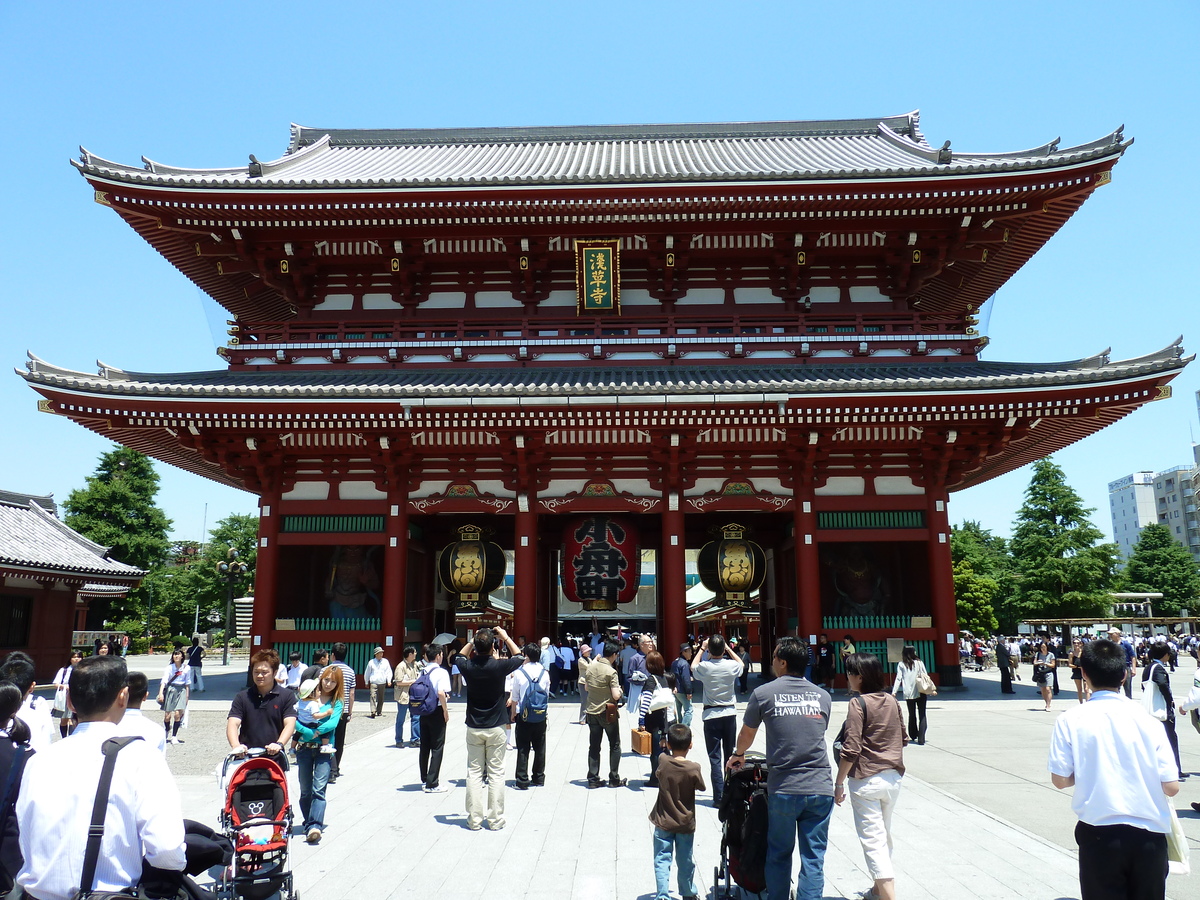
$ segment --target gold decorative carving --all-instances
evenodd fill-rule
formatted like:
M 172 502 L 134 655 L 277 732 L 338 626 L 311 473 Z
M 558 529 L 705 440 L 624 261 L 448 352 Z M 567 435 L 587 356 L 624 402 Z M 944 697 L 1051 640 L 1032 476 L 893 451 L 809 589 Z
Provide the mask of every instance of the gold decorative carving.
M 1160 400 L 1168 399 L 1172 397 L 1172 386 L 1165 384 L 1157 386 L 1158 394 L 1154 399 L 1155 401 Z
M 111 204 L 108 198 L 108 192 L 97 190 L 94 191 L 94 201 L 99 204 L 111 206 Z
M 39 399 L 37 402 L 37 408 L 39 412 L 54 414 L 56 414 L 51 401 L 47 399 Z

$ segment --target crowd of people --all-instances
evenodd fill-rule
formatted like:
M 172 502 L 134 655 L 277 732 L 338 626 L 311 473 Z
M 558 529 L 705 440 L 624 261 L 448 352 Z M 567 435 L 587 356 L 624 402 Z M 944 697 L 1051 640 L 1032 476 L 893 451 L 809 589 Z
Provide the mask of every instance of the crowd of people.
M 906 647 L 892 677 L 875 655 L 858 652 L 848 634 L 836 648 L 824 636 L 813 649 L 792 636 L 777 641 L 760 685 L 748 690 L 749 654 L 719 633 L 683 643 L 669 664 L 651 634 L 619 640 L 597 633 L 581 641 L 515 641 L 500 627 L 479 629 L 467 643 L 406 648 L 394 669 L 378 647 L 364 674 L 371 718 L 384 715 L 387 687 L 394 689 L 396 747 L 417 746 L 422 790 L 443 793 L 441 770 L 456 669 L 465 695 L 466 823 L 468 830 L 505 828 L 505 753 L 516 749 L 514 788 L 526 791 L 546 784 L 546 734 L 552 696 L 580 695 L 580 707 L 570 720 L 588 728 L 587 788 L 622 788 L 629 783 L 621 774 L 623 721 L 649 737 L 649 777 L 637 786 L 658 791 L 650 817 L 657 900 L 668 900 L 672 862 L 683 898 L 696 897 L 692 852 L 697 794 L 711 789 L 713 804 L 721 808 L 726 780 L 743 768 L 759 731 L 765 732 L 766 807 L 764 876 L 769 900 L 821 898 L 830 816 L 847 799 L 872 884 L 863 897 L 894 899 L 893 812 L 901 798 L 905 747 L 925 743 L 928 672 L 913 647 Z M 116 736 L 135 739 L 121 750 L 112 789 L 114 809 L 104 838 L 107 863 L 97 870 L 95 890 L 119 890 L 139 883 L 147 897 L 173 897 L 184 874 L 228 861 L 228 847 L 211 830 L 182 818 L 178 792 L 162 751 L 178 737 L 179 715 L 195 682 L 184 647 L 172 654 L 157 687 L 162 729 L 140 711 L 152 684 L 115 654 L 73 655 L 55 675 L 52 703 L 34 697 L 34 667 L 28 655 L 14 651 L 0 663 L 0 768 L 9 771 L 0 854 L 0 891 L 16 882 L 35 900 L 70 900 L 81 869 L 79 851 L 103 759 Z M 1105 637 L 1081 637 L 1068 644 L 996 640 L 993 647 L 1010 677 L 1018 677 L 1022 655 L 1049 674 L 1063 658 L 1081 683 L 1080 703 L 1056 720 L 1048 765 L 1056 787 L 1073 786 L 1084 900 L 1100 897 L 1162 896 L 1172 797 L 1181 779 L 1173 715 L 1200 708 L 1200 686 L 1181 704 L 1171 694 L 1168 673 L 1182 647 L 1163 641 L 1134 642 L 1115 629 Z M 232 758 L 256 749 L 297 770 L 304 836 L 315 845 L 325 832 L 329 785 L 336 781 L 357 682 L 340 642 L 306 662 L 295 653 L 285 665 L 273 649 L 257 650 L 250 659 L 250 684 L 233 698 L 225 730 Z M 824 685 L 830 659 L 839 659 L 848 692 L 847 713 L 831 759 L 826 735 L 832 708 L 831 692 Z M 1116 703 L 1139 667 L 1158 704 Z M 708 769 L 689 759 L 695 722 L 705 745 Z M 1112 790 L 1114 772 L 1124 774 L 1119 798 Z M 798 878 L 791 872 L 797 848 L 801 863 Z M 609 754 L 605 772 L 600 751 L 607 740 Z M 746 702 L 739 730 L 739 692 Z

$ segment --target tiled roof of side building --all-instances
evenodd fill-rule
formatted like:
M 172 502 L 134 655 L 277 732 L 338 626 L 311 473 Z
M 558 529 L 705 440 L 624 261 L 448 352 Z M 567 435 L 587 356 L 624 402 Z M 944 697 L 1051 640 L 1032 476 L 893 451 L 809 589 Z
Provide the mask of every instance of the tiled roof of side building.
M 1058 363 L 1018 363 L 979 361 L 944 362 L 926 361 L 907 364 L 755 365 L 696 365 L 575 368 L 382 369 L 332 367 L 301 370 L 281 367 L 266 371 L 225 370 L 189 373 L 135 373 L 104 366 L 98 376 L 55 367 L 31 355 L 28 371 L 20 373 L 31 383 L 104 394 L 153 397 L 294 398 L 326 397 L 336 399 L 371 398 L 432 401 L 462 397 L 512 398 L 533 401 L 540 397 L 602 396 L 657 397 L 662 395 L 880 393 L 1038 388 L 1108 383 L 1181 368 L 1189 362 L 1177 341 L 1163 350 L 1135 359 L 1111 362 L 1106 353 L 1085 359 Z
M 105 160 L 84 150 L 76 165 L 87 176 L 148 185 L 251 189 L 333 187 L 361 188 L 646 183 L 799 182 L 841 178 L 872 178 L 982 174 L 1062 167 L 1118 156 L 1129 146 L 1120 129 L 1095 141 L 1060 150 L 1058 139 L 1035 148 L 1007 153 L 963 153 L 930 145 L 920 133 L 916 112 L 901 116 L 835 121 L 606 126 L 381 130 L 326 129 L 294 126 L 287 154 L 271 162 L 252 158 L 248 166 L 204 169 L 179 168 L 144 159 L 141 168 Z
M 0 565 L 66 575 L 84 575 L 97 581 L 113 580 L 120 584 L 137 583 L 145 573 L 140 569 L 109 558 L 108 549 L 85 538 L 70 528 L 36 502 L 37 498 L 18 500 L 7 494 L 0 498 Z

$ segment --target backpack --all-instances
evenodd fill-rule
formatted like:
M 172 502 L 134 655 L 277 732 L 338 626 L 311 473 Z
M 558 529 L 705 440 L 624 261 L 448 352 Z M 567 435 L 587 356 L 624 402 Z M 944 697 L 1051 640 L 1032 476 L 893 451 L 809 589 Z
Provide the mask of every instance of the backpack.
M 531 679 L 523 668 L 517 671 L 527 680 L 528 685 L 522 696 L 519 711 L 521 721 L 532 724 L 545 722 L 547 717 L 548 703 L 548 693 L 540 684 L 541 672 L 537 679 Z
M 428 669 L 425 669 L 409 689 L 409 704 L 412 714 L 418 716 L 424 716 L 432 714 L 438 709 L 439 701 L 438 693 L 432 683 Z

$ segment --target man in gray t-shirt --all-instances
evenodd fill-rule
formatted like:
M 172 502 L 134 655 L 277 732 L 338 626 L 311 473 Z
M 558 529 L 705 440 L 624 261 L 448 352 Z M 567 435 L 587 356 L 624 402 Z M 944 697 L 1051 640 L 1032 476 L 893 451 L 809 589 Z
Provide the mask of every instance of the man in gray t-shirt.
M 733 771 L 739 770 L 760 726 L 766 726 L 766 753 L 769 766 L 768 783 L 768 833 L 765 875 L 769 900 L 787 900 L 791 895 L 793 850 L 798 841 L 802 865 L 795 892 L 795 900 L 819 900 L 823 895 L 823 865 L 829 822 L 834 804 L 830 763 L 825 741 L 831 706 L 830 694 L 804 677 L 808 661 L 808 648 L 795 637 L 782 637 L 777 644 L 771 664 L 776 678 L 755 690 L 747 703 L 744 722 L 728 767 Z

